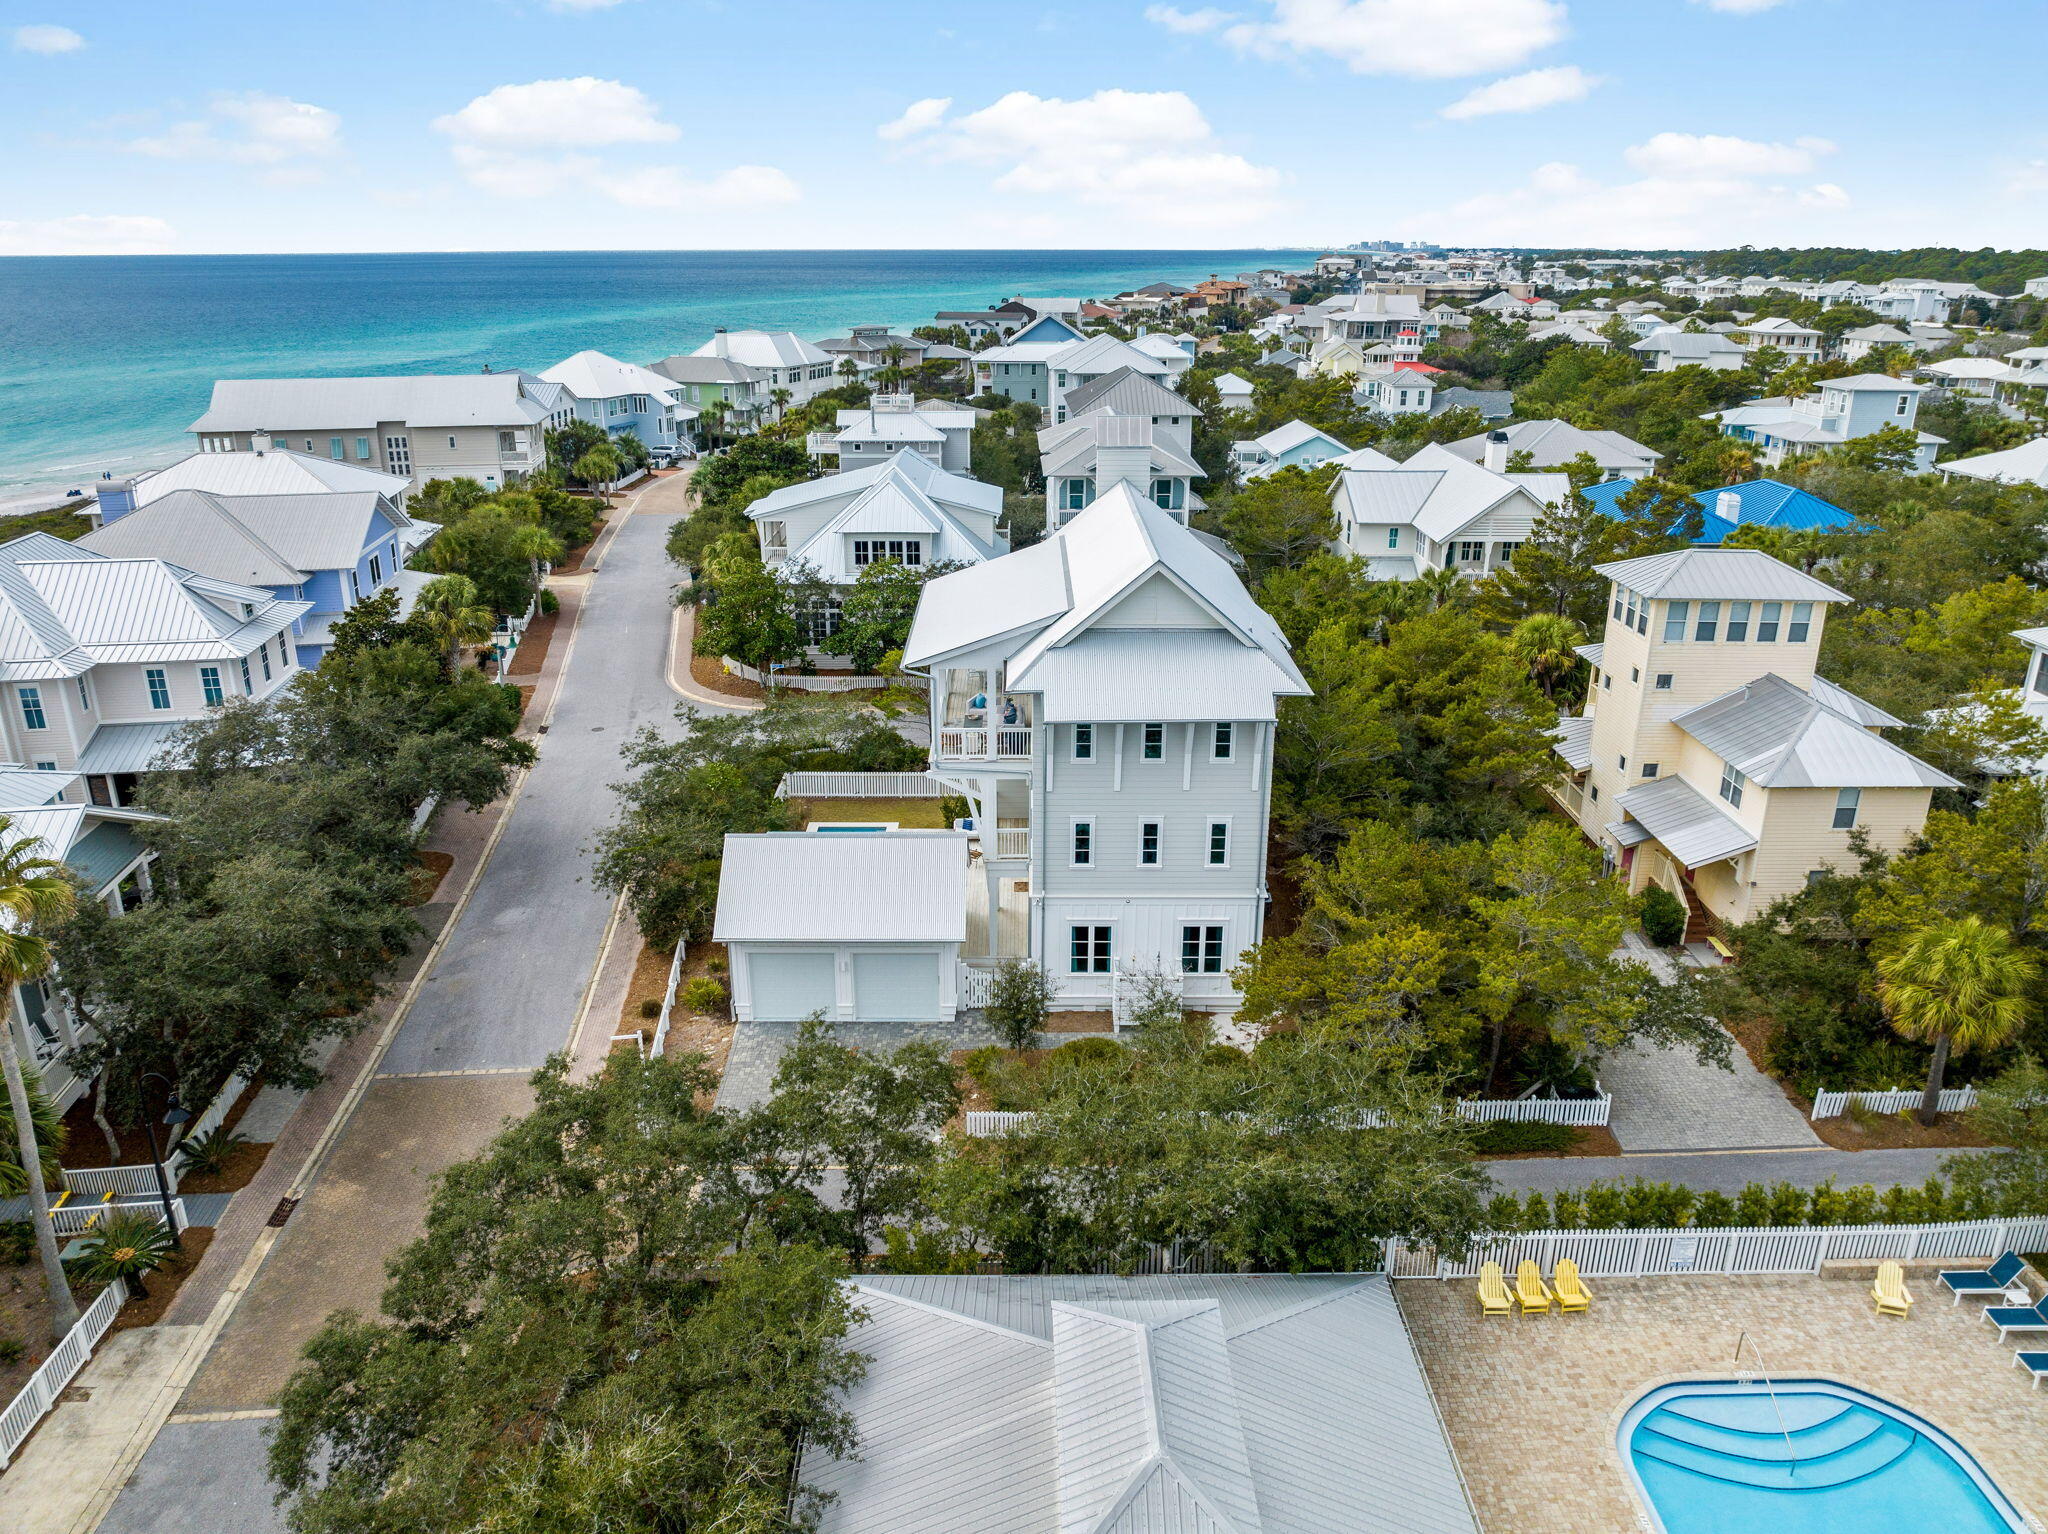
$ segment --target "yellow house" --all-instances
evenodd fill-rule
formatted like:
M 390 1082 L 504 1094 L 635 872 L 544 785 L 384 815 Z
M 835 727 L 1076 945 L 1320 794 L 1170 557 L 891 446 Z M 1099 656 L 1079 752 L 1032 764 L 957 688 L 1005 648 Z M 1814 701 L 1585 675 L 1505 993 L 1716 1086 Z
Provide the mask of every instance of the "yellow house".
M 1877 848 L 1899 850 L 1922 829 L 1934 788 L 1960 785 L 1883 738 L 1879 730 L 1902 722 L 1815 674 L 1827 608 L 1849 599 L 1836 589 L 1758 550 L 1697 547 L 1594 567 L 1613 584 L 1603 640 L 1580 648 L 1594 669 L 1584 713 L 1561 721 L 1555 749 L 1565 768 L 1551 792 L 1637 891 L 1658 882 L 1687 904 L 1689 940 L 1752 917 L 1826 868 L 1850 866 L 1850 832 L 1861 829 Z

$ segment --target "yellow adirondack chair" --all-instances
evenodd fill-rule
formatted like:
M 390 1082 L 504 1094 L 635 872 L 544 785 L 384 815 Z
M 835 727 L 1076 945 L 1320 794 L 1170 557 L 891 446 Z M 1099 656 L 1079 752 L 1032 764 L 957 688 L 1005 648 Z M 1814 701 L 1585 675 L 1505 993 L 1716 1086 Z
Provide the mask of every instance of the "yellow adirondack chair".
M 1537 1264 L 1532 1260 L 1524 1260 L 1519 1264 L 1515 1289 L 1524 1316 L 1534 1313 L 1548 1314 L 1552 1303 L 1552 1292 L 1544 1283 Z
M 1906 1287 L 1901 1264 L 1895 1261 L 1885 1261 L 1880 1264 L 1871 1292 L 1878 1314 L 1908 1317 L 1914 1301 Z
M 1507 1288 L 1502 1270 L 1496 1261 L 1483 1263 L 1477 1293 L 1483 1316 L 1508 1315 L 1512 1313 L 1512 1298 Z
M 1593 1297 L 1581 1278 L 1575 1261 L 1567 1258 L 1556 1263 L 1552 1280 L 1556 1295 L 1559 1314 L 1588 1311 Z

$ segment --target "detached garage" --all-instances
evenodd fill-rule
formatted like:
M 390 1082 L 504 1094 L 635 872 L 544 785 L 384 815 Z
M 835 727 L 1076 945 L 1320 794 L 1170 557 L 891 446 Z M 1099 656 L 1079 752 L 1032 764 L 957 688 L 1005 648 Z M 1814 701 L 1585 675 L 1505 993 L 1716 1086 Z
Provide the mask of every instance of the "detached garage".
M 731 835 L 726 837 L 713 939 L 727 946 L 735 1020 L 790 1022 L 818 1014 L 831 1021 L 919 1023 L 951 1020 L 957 1013 L 957 955 L 966 935 L 967 836 L 950 831 L 818 832 Z

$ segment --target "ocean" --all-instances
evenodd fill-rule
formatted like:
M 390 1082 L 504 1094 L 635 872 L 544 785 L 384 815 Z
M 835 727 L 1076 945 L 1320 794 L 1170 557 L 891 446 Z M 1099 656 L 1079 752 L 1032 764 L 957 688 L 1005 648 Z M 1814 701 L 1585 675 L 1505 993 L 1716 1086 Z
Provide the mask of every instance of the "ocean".
M 1313 251 L 1012 251 L 621 252 L 0 258 L 0 512 L 51 506 L 107 471 L 123 474 L 161 465 L 192 449 L 186 430 L 208 404 L 212 383 L 219 378 L 471 371 L 482 367 L 542 369 L 583 348 L 642 363 L 701 345 L 717 326 L 789 330 L 816 340 L 860 323 L 923 324 L 938 310 L 986 307 L 1014 295 L 1103 296 L 1157 279 L 1188 283 L 1212 274 L 1299 263 Z

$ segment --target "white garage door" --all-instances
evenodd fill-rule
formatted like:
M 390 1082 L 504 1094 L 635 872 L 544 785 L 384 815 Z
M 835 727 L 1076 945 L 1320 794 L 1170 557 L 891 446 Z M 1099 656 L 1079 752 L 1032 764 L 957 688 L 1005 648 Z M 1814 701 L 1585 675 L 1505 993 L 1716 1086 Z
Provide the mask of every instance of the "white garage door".
M 939 957 L 928 953 L 855 953 L 853 960 L 856 1017 L 862 1021 L 921 1022 L 939 1020 Z
M 835 955 L 832 951 L 756 951 L 749 956 L 753 1017 L 762 1021 L 799 1021 L 820 1010 L 830 1019 L 836 1006 Z

